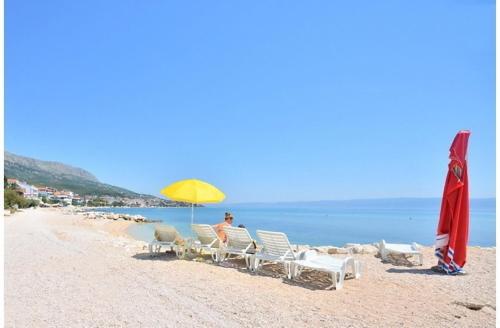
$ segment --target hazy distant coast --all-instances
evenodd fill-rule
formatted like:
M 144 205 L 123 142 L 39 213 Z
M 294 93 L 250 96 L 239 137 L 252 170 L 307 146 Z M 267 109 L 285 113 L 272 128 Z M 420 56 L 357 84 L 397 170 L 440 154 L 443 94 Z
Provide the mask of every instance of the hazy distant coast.
M 10 187 L 25 198 L 50 205 L 98 206 L 133 207 L 180 207 L 191 206 L 187 203 L 174 201 L 146 194 L 139 193 L 123 188 L 100 182 L 93 174 L 83 169 L 58 162 L 41 160 L 5 152 L 4 156 L 5 176 L 5 187 Z
M 209 205 L 215 207 L 266 207 L 316 207 L 339 206 L 351 206 L 355 205 L 364 206 L 366 205 L 384 207 L 398 207 L 411 205 L 418 206 L 430 206 L 440 207 L 442 199 L 441 197 L 390 197 L 388 198 L 367 198 L 339 200 L 300 201 L 258 202 L 239 202 Z M 496 197 L 485 197 L 483 198 L 471 198 L 470 202 L 472 206 L 477 205 L 486 205 L 495 206 L 496 202 Z

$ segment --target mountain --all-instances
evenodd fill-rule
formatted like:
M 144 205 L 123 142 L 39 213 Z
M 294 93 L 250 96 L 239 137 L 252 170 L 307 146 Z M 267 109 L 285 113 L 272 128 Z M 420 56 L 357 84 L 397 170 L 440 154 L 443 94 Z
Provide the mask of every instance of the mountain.
M 39 160 L 27 157 L 16 155 L 5 151 L 4 168 L 4 175 L 10 178 L 15 178 L 36 185 L 43 185 L 59 189 L 65 189 L 70 190 L 81 195 L 90 195 L 103 196 L 105 195 L 117 197 L 138 198 L 157 198 L 153 196 L 140 194 L 129 190 L 100 182 L 93 174 L 83 169 L 56 162 Z

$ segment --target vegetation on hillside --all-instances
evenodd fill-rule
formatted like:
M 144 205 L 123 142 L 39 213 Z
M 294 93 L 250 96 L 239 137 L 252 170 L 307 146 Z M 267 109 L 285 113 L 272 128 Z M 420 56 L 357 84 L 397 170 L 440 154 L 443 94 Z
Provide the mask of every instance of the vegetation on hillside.
M 83 195 L 107 196 L 137 198 L 144 195 L 122 188 L 99 182 L 92 174 L 82 169 L 69 166 L 61 163 L 42 161 L 12 154 L 6 152 L 4 164 L 5 168 L 5 175 L 11 177 L 37 185 L 43 185 L 55 188 L 61 190 L 70 190 L 78 194 Z
M 103 199 L 99 198 L 95 198 L 97 199 L 90 200 L 87 202 L 87 206 L 94 207 L 107 206 L 109 205 L 107 201 Z
M 99 182 L 96 177 L 89 172 L 80 168 L 70 166 L 62 163 L 38 160 L 5 152 L 4 167 L 5 168 L 4 175 L 26 182 L 31 185 L 52 187 L 58 190 L 67 190 L 79 195 L 84 199 L 93 198 L 85 205 L 92 206 L 184 206 L 191 205 L 180 202 L 174 202 L 149 195 L 141 194 L 122 188 Z M 45 203 L 62 203 L 56 199 L 41 199 Z M 73 200 L 72 205 L 82 205 L 79 201 Z M 8 195 L 13 199 L 14 195 Z M 87 198 L 84 196 L 93 196 Z
M 15 208 L 26 208 L 38 206 L 39 202 L 35 200 L 29 199 L 24 198 L 21 191 L 19 191 L 15 185 L 9 184 L 7 183 L 7 179 L 8 178 L 4 177 L 4 209 Z

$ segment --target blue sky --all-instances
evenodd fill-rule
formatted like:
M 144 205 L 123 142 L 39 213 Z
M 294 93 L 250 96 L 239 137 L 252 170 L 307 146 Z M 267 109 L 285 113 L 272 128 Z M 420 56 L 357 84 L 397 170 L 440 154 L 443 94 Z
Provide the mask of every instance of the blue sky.
M 396 197 L 441 197 L 447 167 L 449 146 L 458 129 L 471 129 L 469 160 L 471 197 L 491 197 L 495 195 L 495 9 L 494 1 L 318 1 L 310 3 L 297 1 L 247 2 L 223 1 L 43 1 L 7 0 L 5 4 L 5 146 L 8 151 L 36 158 L 59 161 L 87 169 L 105 182 L 156 195 L 163 186 L 180 179 L 195 177 L 213 183 L 226 192 L 228 202 L 313 200 Z

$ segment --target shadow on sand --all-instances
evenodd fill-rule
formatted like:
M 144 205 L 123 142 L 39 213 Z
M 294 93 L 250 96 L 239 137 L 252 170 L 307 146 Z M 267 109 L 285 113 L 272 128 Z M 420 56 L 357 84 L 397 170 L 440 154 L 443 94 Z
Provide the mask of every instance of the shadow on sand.
M 419 264 L 417 264 L 411 261 L 412 257 L 410 256 L 406 256 L 402 254 L 400 255 L 390 254 L 387 256 L 387 260 L 383 260 L 379 254 L 374 255 L 376 258 L 380 258 L 382 263 L 391 264 L 395 266 L 410 267 L 414 267 Z
M 177 256 L 176 256 L 175 252 L 163 252 L 152 255 L 148 252 L 146 253 L 138 253 L 132 256 L 132 258 L 139 260 L 160 261 L 167 261 L 178 260 Z
M 322 272 L 305 269 L 299 277 L 292 280 L 287 278 L 283 264 L 268 263 L 264 263 L 258 272 L 250 272 L 245 266 L 244 260 L 240 259 L 234 259 L 233 261 L 236 265 L 240 264 L 235 268 L 240 272 L 250 274 L 254 276 L 259 276 L 280 279 L 285 284 L 305 288 L 311 290 L 320 290 L 331 289 L 332 283 L 330 276 L 326 273 Z M 347 275 L 346 280 L 351 279 Z
M 433 275 L 439 275 L 443 276 L 443 274 L 432 270 L 431 268 L 413 268 L 405 269 L 395 268 L 391 268 L 387 270 L 386 271 L 386 272 L 391 273 L 409 273 L 414 274 Z
M 283 283 L 293 286 L 297 286 L 311 290 L 329 290 L 333 289 L 333 283 L 331 279 L 331 275 L 327 273 L 304 269 L 300 277 L 293 280 L 287 279 L 285 276 L 283 279 Z M 344 279 L 344 282 L 355 278 L 352 274 L 347 274 Z
M 226 259 L 224 262 L 217 264 L 213 262 L 210 255 L 189 254 L 185 259 L 186 260 L 194 261 L 217 266 L 221 268 L 237 270 L 239 272 L 256 276 L 260 276 L 281 279 L 284 284 L 305 288 L 311 290 L 320 290 L 331 289 L 332 285 L 331 277 L 327 273 L 304 269 L 300 277 L 293 280 L 287 279 L 284 266 L 280 264 L 268 263 L 263 264 L 257 273 L 252 272 L 246 268 L 245 261 L 243 258 L 234 258 Z M 159 253 L 152 256 L 148 252 L 144 253 L 138 253 L 132 256 L 134 259 L 152 261 L 170 261 L 183 260 L 176 257 L 175 252 L 168 252 Z M 353 279 L 353 277 L 348 275 L 345 280 Z

